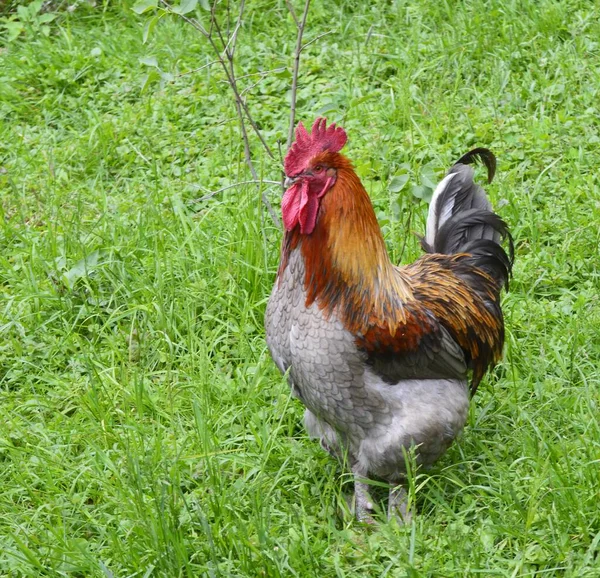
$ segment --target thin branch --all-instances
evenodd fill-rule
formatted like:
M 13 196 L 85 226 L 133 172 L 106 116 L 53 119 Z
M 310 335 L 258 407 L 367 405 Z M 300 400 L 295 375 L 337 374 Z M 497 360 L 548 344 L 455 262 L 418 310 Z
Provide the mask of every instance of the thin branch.
M 232 56 L 235 51 L 238 33 L 240 29 L 242 21 L 242 16 L 244 5 L 244 1 L 242 1 L 240 7 L 240 11 L 236 25 L 233 32 L 229 38 L 228 45 L 231 44 L 231 52 Z M 227 46 L 225 48 L 227 51 Z
M 211 192 L 197 199 L 190 201 L 190 203 L 196 204 L 210 199 L 222 192 L 229 189 L 248 184 L 259 184 L 266 183 L 280 185 L 280 181 L 262 180 L 257 180 L 253 179 L 232 184 Z M 277 213 L 273 208 L 264 190 L 261 195 L 261 199 L 267 210 L 271 218 L 277 227 L 281 229 L 281 222 Z
M 237 23 L 232 35 L 231 35 L 224 48 L 225 52 L 228 55 L 228 59 L 230 53 L 232 57 L 235 50 L 235 45 L 237 38 L 237 36 L 239 29 L 241 25 L 241 20 L 238 20 L 238 23 Z M 229 51 L 229 47 L 230 43 L 232 46 L 231 51 Z
M 272 73 L 276 73 L 281 72 L 287 70 L 288 66 L 284 66 L 282 67 L 276 68 L 265 71 L 261 71 L 250 73 L 240 76 L 237 77 L 238 80 L 258 75 L 265 76 Z
M 293 6 L 289 0 L 285 0 L 285 2 L 290 13 L 297 27 L 299 27 L 299 22 L 294 9 Z
M 221 30 L 216 17 L 216 12 L 217 0 L 215 0 L 211 9 L 211 30 L 214 28 L 216 31 L 220 41 L 223 48 L 223 51 L 229 60 L 230 55 L 227 49 L 227 43 L 224 38 L 222 34 Z M 244 7 L 244 3 L 242 3 L 241 10 L 243 11 Z
M 286 149 L 289 149 L 292 143 L 294 131 L 296 109 L 297 91 L 300 57 L 302 50 L 302 39 L 307 19 L 310 4 L 310 0 L 306 0 L 302 17 L 302 19 L 299 23 L 293 12 L 292 13 L 297 25 L 297 37 L 293 68 L 290 110 L 290 115 L 288 137 L 286 145 Z M 287 7 L 290 8 L 289 2 Z
M 260 77 L 256 82 L 251 85 L 248 86 L 241 91 L 241 96 L 243 96 L 247 93 L 249 92 L 262 82 L 264 80 L 265 80 L 272 71 L 268 71 L 264 73 L 260 73 Z M 284 68 L 280 69 L 281 70 L 286 70 L 285 66 Z M 253 74 L 251 75 L 245 75 L 248 76 L 253 76 Z
M 238 89 L 234 65 L 234 58 L 238 33 L 240 28 L 245 4 L 245 0 L 241 0 L 237 23 L 233 32 L 227 43 L 224 42 L 219 25 L 215 17 L 213 15 L 214 26 L 220 39 L 229 62 L 229 70 L 221 56 L 221 62 L 224 70 L 228 77 L 229 83 L 235 96 L 235 104 L 239 119 L 244 145 L 244 153 L 246 162 L 255 181 L 257 180 L 257 173 L 252 160 L 248 136 L 245 124 L 243 109 L 248 120 L 270 157 L 274 158 L 270 149 L 253 119 Z M 261 197 L 263 203 L 277 227 L 281 229 L 281 221 L 271 205 L 265 192 L 263 190 Z M 212 38 L 208 39 L 216 50 L 216 46 Z
M 176 79 L 190 74 L 196 73 L 219 62 L 220 61 L 216 60 L 211 62 L 210 62 L 198 68 L 194 69 L 175 75 Z
M 251 114 L 250 113 L 244 100 L 239 93 L 237 86 L 237 82 L 233 68 L 233 53 L 229 61 L 230 65 L 229 67 L 223 58 L 220 54 L 213 37 L 207 37 L 213 49 L 218 55 L 220 61 L 236 100 L 236 108 L 242 108 L 248 121 L 261 142 L 267 153 L 271 158 L 274 158 L 272 152 L 263 137 Z M 218 24 L 215 20 L 215 28 L 219 30 Z
M 175 14 L 186 22 L 192 26 L 197 30 L 204 36 L 207 38 L 211 35 L 209 33 L 196 19 L 190 18 L 183 14 L 179 14 L 174 12 L 172 7 L 169 3 L 164 0 L 160 0 L 160 3 L 166 8 L 168 12 Z
M 262 201 L 266 208 L 271 218 L 277 227 L 277 228 L 281 229 L 281 221 L 277 212 L 273 208 L 264 190 L 261 196 Z
M 326 36 L 333 33 L 333 31 L 327 31 L 318 35 L 314 38 L 309 41 L 301 47 L 301 51 L 302 51 L 310 45 L 319 40 L 325 36 Z
M 210 10 L 211 14 L 210 25 L 209 32 L 209 36 L 213 35 L 212 34 L 215 20 L 214 14 L 215 16 L 216 5 L 218 1 L 219 0 L 214 0 Z
M 411 224 L 413 213 L 413 209 L 414 205 L 412 202 L 409 206 L 408 216 L 405 225 L 404 230 L 407 231 L 409 230 Z M 402 261 L 407 244 L 408 235 L 404 234 L 403 242 L 398 260 L 399 265 Z
M 246 122 L 248 122 L 259 139 L 267 154 L 273 159 L 275 158 L 250 112 L 243 95 L 257 85 L 250 87 L 240 92 L 234 66 L 235 53 L 239 30 L 240 30 L 245 7 L 245 0 L 241 0 L 236 24 L 233 30 L 229 35 L 231 23 L 230 6 L 227 2 L 227 41 L 224 37 L 216 15 L 216 9 L 218 0 L 214 0 L 211 9 L 210 29 L 207 31 L 202 24 L 195 19 L 182 14 L 177 14 L 167 0 L 160 0 L 160 4 L 169 12 L 175 14 L 202 34 L 208 41 L 213 51 L 225 74 L 228 83 L 234 95 L 234 101 L 244 147 L 244 153 L 245 161 L 254 179 L 247 184 L 265 182 L 259 180 L 252 158 Z M 285 0 L 298 28 L 298 35 L 296 49 L 296 60 L 294 64 L 291 123 L 290 129 L 292 136 L 295 118 L 296 92 L 300 54 L 302 50 L 302 36 L 307 18 L 310 0 L 306 0 L 302 21 L 300 24 L 290 2 Z M 281 228 L 280 219 L 272 207 L 265 192 L 262 191 L 262 200 L 274 222 Z M 199 201 L 206 200 L 222 191 L 239 185 L 235 184 L 215 191 L 203 196 Z M 265 77 L 266 73 L 261 75 L 259 82 Z M 199 70 L 209 65 L 204 65 Z M 221 44 L 220 49 L 217 43 Z
M 258 180 L 258 176 L 252 160 L 250 145 L 243 113 L 242 108 L 242 98 L 238 91 L 234 65 L 234 58 L 236 45 L 235 41 L 245 6 L 245 0 L 242 0 L 238 17 L 238 21 L 234 34 L 226 43 L 222 35 L 220 27 L 213 11 L 213 15 L 214 27 L 223 46 L 223 51 L 226 55 L 228 60 L 228 66 L 225 62 L 223 56 L 219 54 L 219 58 L 226 73 L 232 90 L 236 96 L 235 103 L 236 109 L 240 124 L 244 148 L 244 154 L 245 160 L 254 180 Z M 217 49 L 213 39 L 210 36 L 209 40 L 216 51 Z M 231 41 L 231 49 L 227 48 Z
M 192 203 L 197 203 L 202 202 L 208 200 L 213 197 L 222 192 L 234 188 L 250 184 L 263 184 L 263 183 L 279 185 L 280 183 L 279 181 L 265 180 L 267 179 L 260 180 L 252 179 L 231 184 L 210 192 L 202 197 L 189 201 Z M 200 187 L 205 190 L 204 187 Z
M 192 26 L 202 34 L 208 40 L 216 55 L 226 75 L 229 84 L 234 94 L 236 102 L 236 109 L 241 107 L 245 115 L 268 155 L 274 159 L 274 155 L 266 142 L 254 120 L 245 102 L 239 93 L 235 76 L 231 74 L 228 65 L 215 42 L 212 33 L 213 25 L 220 37 L 221 34 L 216 18 L 211 17 L 211 33 L 207 32 L 205 28 L 197 21 L 184 15 L 174 12 L 172 6 L 165 0 L 160 0 L 161 4 L 170 12 L 176 15 Z M 223 40 L 223 48 L 228 44 Z M 244 4 L 242 1 L 241 12 Z
M 231 23 L 231 18 L 230 1 L 228 0 L 227 1 L 226 7 L 227 11 L 227 37 L 230 37 Z

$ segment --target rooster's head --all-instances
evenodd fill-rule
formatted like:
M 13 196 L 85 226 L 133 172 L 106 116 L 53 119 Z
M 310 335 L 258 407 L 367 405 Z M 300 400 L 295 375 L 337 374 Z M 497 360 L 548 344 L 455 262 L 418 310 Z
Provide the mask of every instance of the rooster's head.
M 282 214 L 285 227 L 289 232 L 299 223 L 301 234 L 311 234 L 316 223 L 320 200 L 336 182 L 338 169 L 348 162 L 339 152 L 348 140 L 345 130 L 332 124 L 328 128 L 326 118 L 316 118 L 310 134 L 300 121 L 295 129 L 296 140 L 291 146 L 285 158 L 284 167 L 287 178 L 285 182 L 287 189 L 282 200 Z

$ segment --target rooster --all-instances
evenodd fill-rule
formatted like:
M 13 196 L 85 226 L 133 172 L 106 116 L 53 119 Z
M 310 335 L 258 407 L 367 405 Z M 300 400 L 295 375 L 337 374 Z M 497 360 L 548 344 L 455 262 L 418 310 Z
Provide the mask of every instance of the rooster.
M 373 522 L 374 505 L 366 483 L 370 476 L 389 482 L 388 516 L 407 521 L 411 516 L 403 483 L 407 472 L 407 452 L 414 448 L 417 463 L 427 468 L 440 458 L 465 426 L 470 400 L 485 372 L 500 360 L 504 338 L 504 326 L 500 300 L 501 287 L 507 287 L 513 260 L 513 242 L 505 222 L 494 213 L 483 189 L 474 182 L 471 164 L 480 159 L 488 168 L 488 182 L 493 179 L 496 161 L 492 153 L 483 147 L 469 152 L 455 163 L 433 193 L 422 244 L 426 254 L 410 265 L 399 267 L 391 263 L 369 196 L 348 159 L 339 152 L 347 142 L 345 130 L 318 117 L 309 134 L 301 122 L 295 130 L 296 139 L 285 156 L 286 189 L 281 206 L 285 231 L 277 277 L 265 312 L 266 340 L 273 359 L 280 371 L 287 374 L 293 393 L 305 406 L 305 425 L 311 436 L 320 438 L 322 445 L 336 456 L 347 456 L 354 476 L 355 514 L 359 521 Z M 509 244 L 508 254 L 500 244 L 505 238 Z

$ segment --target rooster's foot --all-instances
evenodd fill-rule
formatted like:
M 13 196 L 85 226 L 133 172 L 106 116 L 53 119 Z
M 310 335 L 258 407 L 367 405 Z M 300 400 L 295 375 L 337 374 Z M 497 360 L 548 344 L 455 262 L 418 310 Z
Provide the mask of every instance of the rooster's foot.
M 399 485 L 399 486 L 390 487 L 389 493 L 388 510 L 388 520 L 396 519 L 400 525 L 407 525 L 411 523 L 412 519 L 412 512 L 409 508 L 408 501 L 408 494 L 403 486 Z
M 374 504 L 369 492 L 368 485 L 363 482 L 355 481 L 355 493 L 354 497 L 355 505 L 355 515 L 358 521 L 363 523 L 370 524 L 370 525 L 376 523 L 373 517 L 374 509 Z
M 355 515 L 358 521 L 367 524 L 374 524 L 375 522 L 373 517 L 374 509 L 374 503 L 369 491 L 369 485 L 365 481 L 365 473 L 355 464 L 352 468 L 354 476 L 354 491 Z

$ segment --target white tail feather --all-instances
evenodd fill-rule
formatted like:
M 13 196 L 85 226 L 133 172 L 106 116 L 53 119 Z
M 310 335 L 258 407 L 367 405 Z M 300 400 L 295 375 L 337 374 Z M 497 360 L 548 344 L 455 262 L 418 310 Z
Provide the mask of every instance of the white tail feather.
M 454 199 L 447 203 L 442 207 L 439 206 L 439 199 L 441 195 L 447 188 L 452 180 L 456 175 L 456 173 L 450 173 L 444 177 L 437 186 L 434 192 L 430 203 L 427 220 L 425 240 L 428 245 L 433 247 L 435 238 L 436 231 L 451 217 L 454 205 Z

